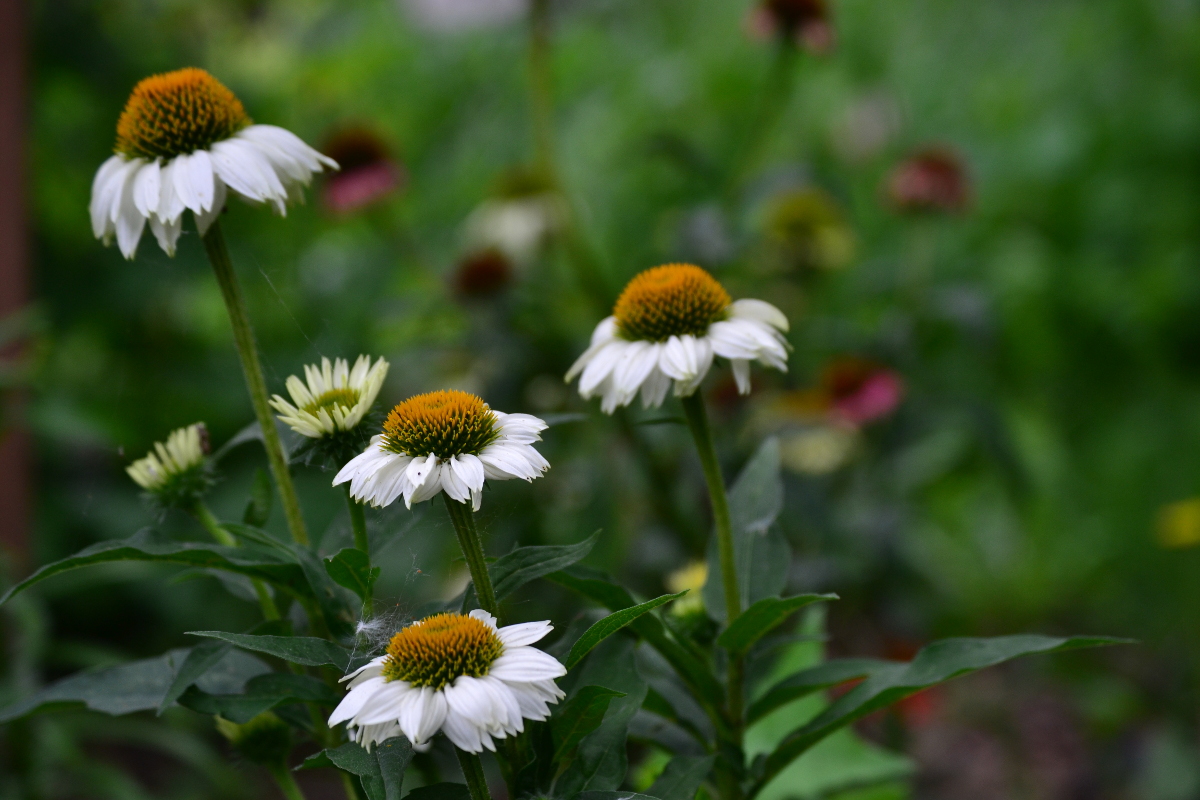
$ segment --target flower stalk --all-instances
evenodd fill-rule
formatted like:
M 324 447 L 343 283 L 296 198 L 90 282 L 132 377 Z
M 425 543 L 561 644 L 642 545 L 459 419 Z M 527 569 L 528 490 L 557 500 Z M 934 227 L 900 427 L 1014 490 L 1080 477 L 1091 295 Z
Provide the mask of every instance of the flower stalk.
M 454 500 L 447 495 L 444 495 L 446 506 L 457 535 L 458 540 L 470 573 L 480 607 L 499 619 L 499 611 L 478 531 L 475 525 L 474 513 L 468 505 Z
M 456 754 L 471 796 L 472 800 L 491 800 L 490 794 L 483 769 L 481 760 L 477 754 L 467 752 L 455 746 Z
M 306 800 L 305 796 L 296 782 L 291 772 L 285 764 L 281 764 L 269 768 L 269 771 L 276 782 L 281 792 L 287 800 Z
M 270 467 L 280 494 L 289 531 L 296 544 L 307 545 L 309 540 L 294 486 L 269 404 L 265 381 L 258 355 L 256 343 L 243 298 L 218 221 L 214 221 L 203 239 L 206 251 L 213 268 L 225 302 L 245 378 L 268 457 Z

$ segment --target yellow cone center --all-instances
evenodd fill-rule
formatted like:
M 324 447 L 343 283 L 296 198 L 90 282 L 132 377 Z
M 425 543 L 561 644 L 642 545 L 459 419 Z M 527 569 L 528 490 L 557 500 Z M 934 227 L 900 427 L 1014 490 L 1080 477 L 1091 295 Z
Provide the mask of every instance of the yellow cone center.
M 617 300 L 614 311 L 620 334 L 630 340 L 664 341 L 671 337 L 684 335 L 703 336 L 711 323 L 724 319 L 726 307 L 732 302 L 729 294 L 706 270 L 690 264 L 669 264 L 644 271 L 631 280 Z
M 503 653 L 504 647 L 494 629 L 485 623 L 470 616 L 454 613 L 442 613 L 427 618 L 400 631 L 393 636 L 389 644 L 382 674 L 388 680 L 403 680 L 415 686 L 440 690 L 460 676 L 466 675 L 477 678 L 487 675 L 492 663 Z
M 417 395 L 397 405 L 389 414 L 385 421 L 383 431 L 385 447 L 395 452 L 415 457 L 433 455 L 443 458 L 469 453 L 477 455 L 499 436 L 496 417 L 483 400 L 476 395 L 456 390 L 446 390 Z
M 194 67 L 148 77 L 138 83 L 132 91 L 117 125 L 116 151 L 129 157 L 170 158 L 210 147 L 215 143 L 228 138 L 252 123 L 241 103 L 233 93 L 206 71 Z

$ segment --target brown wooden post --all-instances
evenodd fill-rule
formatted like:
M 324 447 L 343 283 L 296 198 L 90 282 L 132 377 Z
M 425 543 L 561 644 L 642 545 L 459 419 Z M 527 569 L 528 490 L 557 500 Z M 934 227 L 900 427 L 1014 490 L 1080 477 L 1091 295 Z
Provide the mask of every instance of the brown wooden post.
M 29 299 L 28 236 L 25 200 L 26 40 L 28 33 L 23 0 L 0 0 L 0 319 L 24 307 Z M 0 432 L 0 543 L 18 562 L 26 557 L 32 506 L 31 449 L 29 434 L 20 424 L 20 408 L 10 406 L 4 415 L 7 422 L 16 419 L 19 425 Z M 20 351 L 0 353 L 6 359 L 15 357 Z

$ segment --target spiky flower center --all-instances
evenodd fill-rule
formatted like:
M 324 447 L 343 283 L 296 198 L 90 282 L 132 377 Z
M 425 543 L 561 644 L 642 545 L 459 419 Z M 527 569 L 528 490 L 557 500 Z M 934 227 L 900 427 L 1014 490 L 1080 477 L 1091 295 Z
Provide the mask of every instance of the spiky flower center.
M 232 92 L 206 71 L 195 68 L 187 68 L 145 78 L 135 86 L 117 124 L 116 152 L 130 157 L 169 158 L 208 148 L 217 142 L 228 138 L 252 123 L 242 104 Z
M 396 633 L 390 641 L 382 673 L 388 681 L 403 680 L 414 686 L 440 690 L 462 675 L 478 678 L 487 675 L 491 666 L 505 649 L 493 627 L 473 617 L 456 613 L 443 613 L 428 617 Z
M 336 407 L 341 407 L 348 410 L 353 408 L 359 401 L 361 393 L 358 389 L 346 387 L 331 389 L 318 396 L 311 402 L 305 405 L 301 410 L 317 416 L 321 410 L 331 410 Z
M 623 338 L 634 340 L 665 341 L 671 337 L 684 335 L 703 336 L 711 323 L 724 319 L 727 306 L 732 302 L 729 294 L 710 274 L 701 268 L 690 264 L 669 264 L 644 271 L 631 280 L 617 300 L 614 311 L 619 331 Z
M 499 437 L 495 415 L 479 396 L 456 390 L 444 390 L 414 396 L 396 406 L 389 414 L 383 426 L 384 446 L 391 451 L 414 457 L 424 457 L 432 454 L 444 459 L 467 453 L 477 455 Z

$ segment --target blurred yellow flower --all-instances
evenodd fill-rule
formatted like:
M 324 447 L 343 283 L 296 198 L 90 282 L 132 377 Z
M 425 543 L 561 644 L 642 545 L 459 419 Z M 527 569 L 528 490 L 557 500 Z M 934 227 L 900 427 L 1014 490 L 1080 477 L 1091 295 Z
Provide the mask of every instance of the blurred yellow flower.
M 671 613 L 677 616 L 687 616 L 703 610 L 703 599 L 700 591 L 705 585 L 708 575 L 708 565 L 703 561 L 694 561 L 681 568 L 668 574 L 665 579 L 666 588 L 674 594 L 685 590 L 689 593 L 672 604 Z
M 1157 540 L 1162 547 L 1172 549 L 1181 549 L 1200 545 L 1200 496 L 1164 505 L 1159 512 L 1157 526 Z
M 816 188 L 807 188 L 780 194 L 771 201 L 765 217 L 765 236 L 785 269 L 836 270 L 846 266 L 853 260 L 855 249 L 854 234 L 838 205 L 826 192 Z

